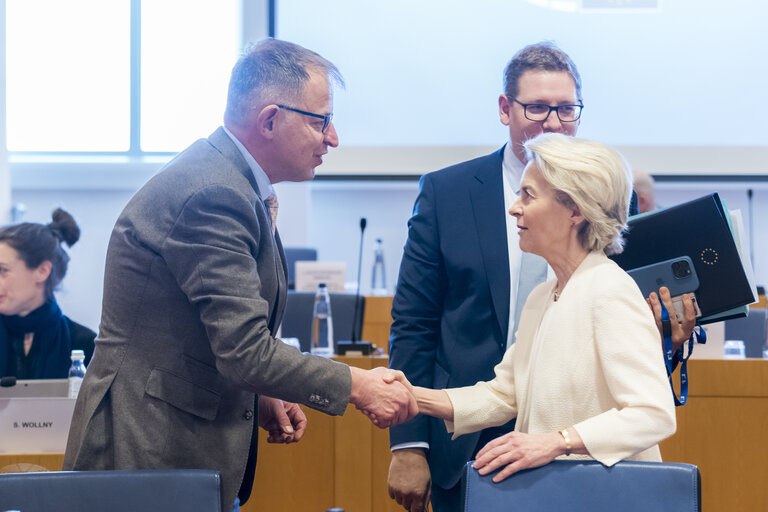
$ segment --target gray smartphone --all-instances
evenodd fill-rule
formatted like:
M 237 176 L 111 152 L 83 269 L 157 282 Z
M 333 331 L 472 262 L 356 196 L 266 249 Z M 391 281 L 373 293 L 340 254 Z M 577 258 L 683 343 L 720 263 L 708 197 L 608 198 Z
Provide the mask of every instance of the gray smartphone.
M 644 297 L 648 297 L 651 292 L 657 292 L 660 287 L 664 286 L 668 288 L 672 297 L 678 318 L 683 318 L 682 294 L 694 293 L 693 301 L 697 317 L 701 316 L 701 312 L 694 295 L 699 286 L 699 281 L 692 260 L 686 255 L 630 270 L 627 272 L 637 283 Z

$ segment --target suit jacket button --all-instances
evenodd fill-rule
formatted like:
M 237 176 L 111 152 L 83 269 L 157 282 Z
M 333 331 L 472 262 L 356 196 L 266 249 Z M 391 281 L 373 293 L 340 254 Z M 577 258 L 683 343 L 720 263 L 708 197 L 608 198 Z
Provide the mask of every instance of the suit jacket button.
M 243 419 L 248 420 L 252 420 L 254 415 L 252 410 L 246 410 L 243 414 Z

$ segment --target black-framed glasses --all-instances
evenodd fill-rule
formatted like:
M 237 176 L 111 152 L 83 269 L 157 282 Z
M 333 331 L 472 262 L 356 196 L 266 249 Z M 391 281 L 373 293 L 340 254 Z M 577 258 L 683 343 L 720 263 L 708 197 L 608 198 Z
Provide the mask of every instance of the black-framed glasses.
M 547 120 L 550 114 L 554 111 L 557 113 L 558 119 L 562 122 L 575 122 L 580 118 L 583 107 L 581 104 L 567 105 L 552 106 L 544 104 L 526 104 L 521 102 L 514 98 L 510 98 L 523 107 L 526 119 L 537 122 L 543 122 Z
M 301 114 L 307 116 L 323 120 L 321 132 L 325 132 L 330 124 L 332 120 L 333 114 L 331 113 L 323 115 L 310 112 L 279 104 L 276 105 L 280 108 Z

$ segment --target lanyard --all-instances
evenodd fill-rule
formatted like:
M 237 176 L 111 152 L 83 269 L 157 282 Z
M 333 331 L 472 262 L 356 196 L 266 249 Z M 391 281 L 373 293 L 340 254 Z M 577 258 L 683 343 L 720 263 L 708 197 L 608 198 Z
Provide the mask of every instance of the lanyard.
M 701 343 L 706 343 L 706 332 L 699 324 L 695 327 L 688 341 L 688 352 L 686 356 L 685 351 L 685 343 L 675 352 L 672 351 L 671 328 L 668 312 L 662 302 L 661 307 L 662 331 L 664 342 L 664 349 L 665 363 L 670 385 L 676 406 L 680 406 L 685 404 L 687 400 L 688 390 L 688 383 L 687 362 L 693 351 L 694 341 Z M 680 374 L 680 394 L 679 399 L 675 391 L 672 380 L 672 374 L 679 362 L 681 363 Z

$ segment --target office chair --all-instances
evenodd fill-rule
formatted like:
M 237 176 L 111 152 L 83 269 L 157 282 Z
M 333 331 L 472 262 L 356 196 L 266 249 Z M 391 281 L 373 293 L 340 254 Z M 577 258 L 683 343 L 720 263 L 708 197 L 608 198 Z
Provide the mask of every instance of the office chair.
M 312 318 L 315 294 L 310 292 L 301 292 L 289 291 L 282 321 L 281 335 L 286 338 L 294 337 L 298 338 L 302 352 L 310 352 Z M 337 340 L 351 341 L 353 326 L 359 340 L 361 335 L 365 305 L 365 297 L 353 294 L 339 293 L 330 293 L 330 299 L 333 324 L 334 352 L 336 352 Z M 353 322 L 356 297 L 359 301 L 358 306 L 357 323 Z
M 766 343 L 768 336 L 768 310 L 757 308 L 750 308 L 747 316 L 742 318 L 730 319 L 725 321 L 725 340 L 743 340 L 745 344 L 745 356 L 748 358 L 762 358 L 764 349 L 768 348 Z
M 596 461 L 565 461 L 557 460 L 543 466 L 519 472 L 498 483 L 492 482 L 493 473 L 481 477 L 470 461 L 467 465 L 464 481 L 465 512 L 555 512 L 559 511 L 578 512 L 617 511 L 624 512 L 699 512 L 701 508 L 700 477 L 698 467 L 688 464 L 627 461 L 620 462 L 611 467 L 607 467 Z
M 295 290 L 295 261 L 317 261 L 317 250 L 309 247 L 284 247 L 284 252 L 286 260 L 288 279 L 288 290 Z
M 202 470 L 117 470 L 113 471 L 84 471 L 0 474 L 0 510 L 17 510 L 23 512 L 96 512 L 100 511 L 119 512 L 163 512 L 174 511 L 197 512 L 221 512 L 220 479 L 218 471 Z

